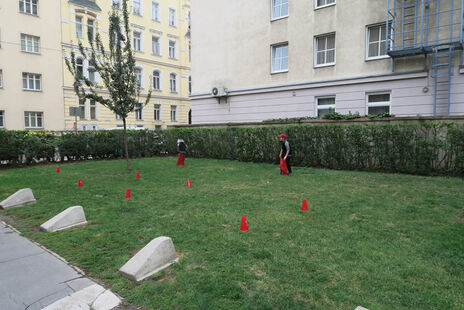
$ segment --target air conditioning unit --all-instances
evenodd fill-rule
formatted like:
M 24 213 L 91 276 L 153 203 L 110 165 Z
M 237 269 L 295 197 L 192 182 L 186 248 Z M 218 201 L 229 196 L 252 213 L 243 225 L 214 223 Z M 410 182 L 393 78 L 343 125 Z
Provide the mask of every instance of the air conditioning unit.
M 218 97 L 226 97 L 228 95 L 228 91 L 227 88 L 223 87 L 213 87 L 211 92 L 213 96 Z

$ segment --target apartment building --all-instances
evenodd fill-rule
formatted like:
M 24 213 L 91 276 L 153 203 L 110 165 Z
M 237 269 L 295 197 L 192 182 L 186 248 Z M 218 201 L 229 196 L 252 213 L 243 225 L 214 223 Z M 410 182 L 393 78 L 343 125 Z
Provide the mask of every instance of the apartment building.
M 190 75 L 190 44 L 189 31 L 190 3 L 186 0 L 127 0 L 130 11 L 130 26 L 132 45 L 136 62 L 136 74 L 142 89 L 140 101 L 141 103 L 127 119 L 128 128 L 160 129 L 172 124 L 188 124 L 190 105 L 188 99 Z M 88 48 L 88 35 L 94 36 L 98 30 L 104 43 L 109 42 L 108 33 L 109 26 L 108 17 L 113 7 L 122 9 L 122 0 L 68 0 L 62 1 L 61 14 L 61 24 L 63 56 L 63 79 L 64 117 L 65 129 L 92 130 L 123 127 L 120 117 L 97 102 L 91 101 L 79 101 L 73 89 L 73 77 L 66 68 L 65 59 L 73 49 L 77 56 L 76 66 L 84 75 L 99 84 L 98 74 L 89 65 L 89 60 L 80 55 L 77 44 L 80 40 Z M 79 107 L 79 115 L 76 122 L 70 111 L 69 107 Z M 148 105 L 143 105 L 150 87 L 153 95 Z M 101 89 L 102 96 L 109 95 L 106 90 Z
M 8 0 L 0 2 L 0 128 L 20 130 L 27 129 L 47 129 L 60 130 L 64 129 L 62 96 L 61 45 L 61 33 L 57 26 L 60 19 L 60 0 Z
M 192 2 L 192 38 L 194 43 L 192 68 L 193 90 L 191 95 L 193 123 L 250 122 L 281 118 L 304 117 L 320 117 L 331 110 L 340 113 L 378 114 L 387 113 L 397 116 L 464 115 L 463 24 L 464 0 L 270 0 L 248 1 L 206 0 Z

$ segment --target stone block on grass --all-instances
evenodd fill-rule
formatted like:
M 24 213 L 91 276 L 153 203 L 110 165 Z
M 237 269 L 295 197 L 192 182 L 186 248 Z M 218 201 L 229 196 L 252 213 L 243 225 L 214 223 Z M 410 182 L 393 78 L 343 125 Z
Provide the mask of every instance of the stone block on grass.
M 73 227 L 86 225 L 87 223 L 84 212 L 82 206 L 74 206 L 67 209 L 60 213 L 41 225 L 40 228 L 45 231 L 54 232 L 64 230 Z
M 119 272 L 130 279 L 138 282 L 143 280 L 148 277 L 153 275 L 169 266 L 173 263 L 178 261 L 178 259 L 174 245 L 171 238 L 167 237 L 159 237 L 154 239 L 149 243 L 135 255 L 125 264 L 119 269 Z
M 357 306 L 355 310 L 370 310 L 361 306 L 358 306 L 358 308 Z
M 0 209 L 5 209 L 13 207 L 17 207 L 22 206 L 28 204 L 35 203 L 36 201 L 33 194 L 32 190 L 29 188 L 25 188 L 18 191 L 1 202 L 0 203 Z

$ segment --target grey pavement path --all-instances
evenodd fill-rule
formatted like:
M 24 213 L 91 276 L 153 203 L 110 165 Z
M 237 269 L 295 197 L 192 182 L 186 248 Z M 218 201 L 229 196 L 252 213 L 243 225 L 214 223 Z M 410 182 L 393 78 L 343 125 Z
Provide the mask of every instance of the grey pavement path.
M 95 283 L 54 255 L 31 241 L 21 236 L 16 232 L 0 221 L 0 310 L 34 310 L 41 309 L 75 292 L 95 284 Z

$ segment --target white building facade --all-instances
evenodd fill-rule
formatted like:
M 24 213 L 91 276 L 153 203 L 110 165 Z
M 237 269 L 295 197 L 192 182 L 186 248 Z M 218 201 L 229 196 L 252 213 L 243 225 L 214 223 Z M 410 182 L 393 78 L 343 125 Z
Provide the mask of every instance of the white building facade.
M 192 39 L 194 43 L 192 53 L 192 124 L 210 123 L 251 122 L 282 118 L 322 116 L 331 110 L 342 114 L 357 113 L 361 115 L 386 113 L 397 116 L 464 115 L 464 70 L 462 66 L 463 18 L 463 0 L 254 0 L 204 0 L 192 2 Z

